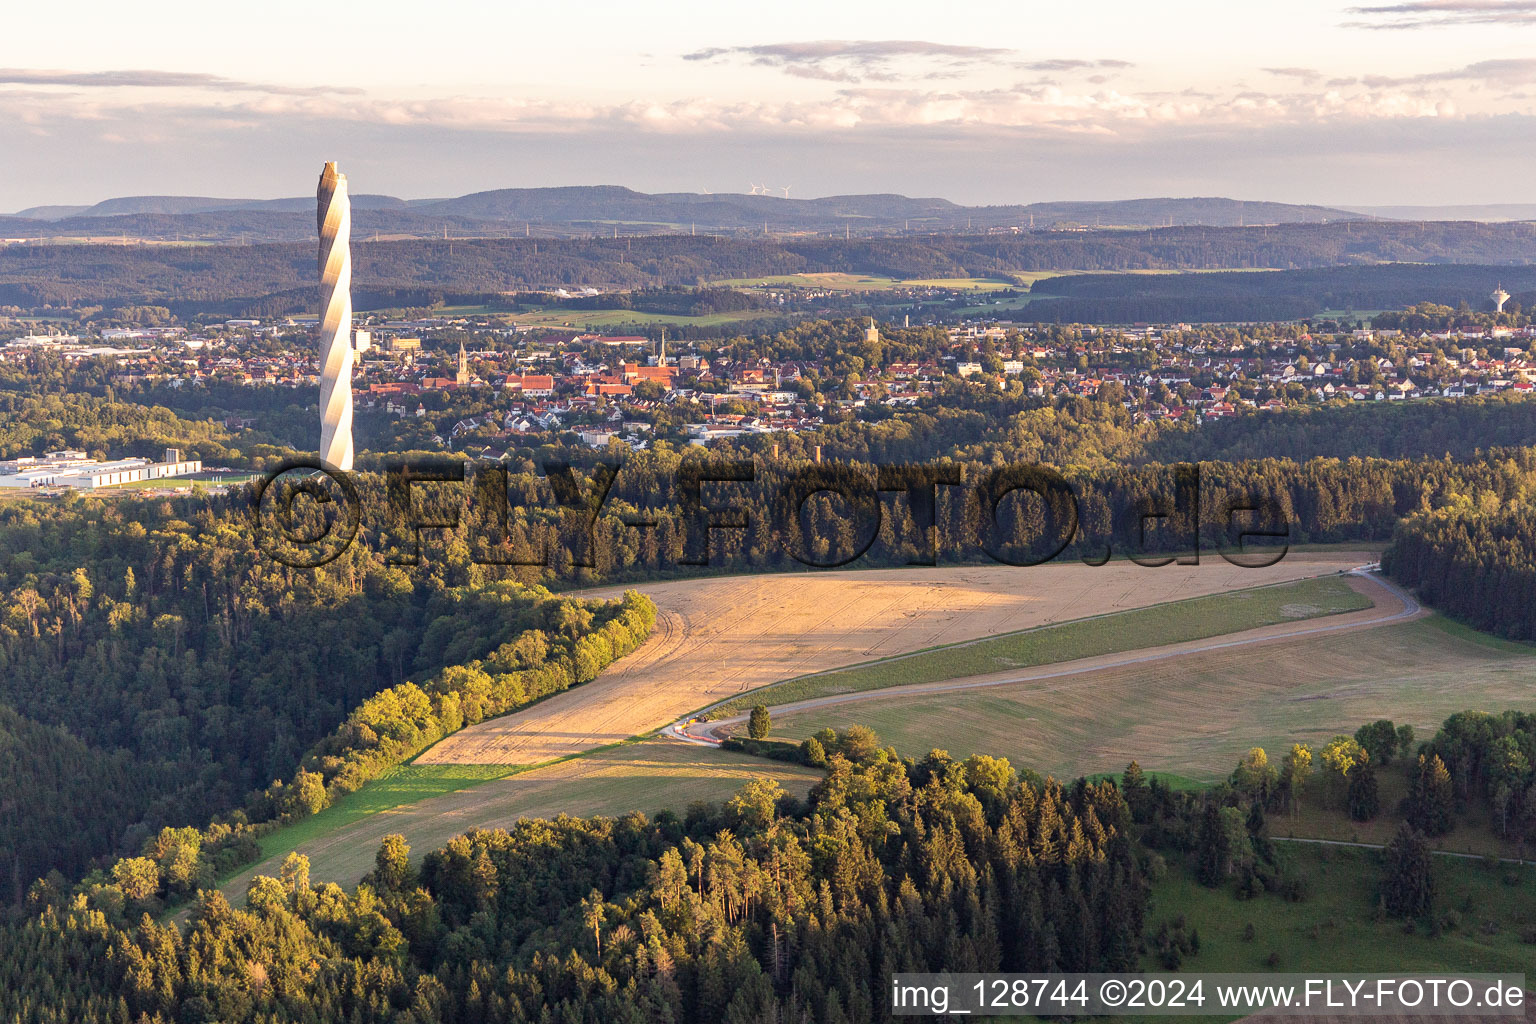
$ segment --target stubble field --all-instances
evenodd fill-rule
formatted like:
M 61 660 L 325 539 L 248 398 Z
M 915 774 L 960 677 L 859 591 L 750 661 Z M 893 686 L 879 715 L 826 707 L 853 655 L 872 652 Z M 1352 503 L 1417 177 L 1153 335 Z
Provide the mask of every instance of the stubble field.
M 1243 569 L 1209 556 L 1199 565 L 1150 568 L 1119 561 L 1096 568 L 1071 563 L 1022 568 L 1001 566 L 764 575 L 667 582 L 637 587 L 655 600 L 660 613 L 655 634 L 641 649 L 591 681 L 520 712 L 463 729 L 423 754 L 417 763 L 534 765 L 650 732 L 695 709 L 783 679 L 966 640 L 1188 598 L 1333 573 L 1371 559 L 1366 553 L 1325 551 L 1293 554 L 1267 569 Z M 590 591 L 589 596 L 615 596 L 619 589 Z
M 1276 758 L 1295 741 L 1318 743 L 1382 716 L 1413 727 L 1426 739 L 1449 714 L 1466 709 L 1529 709 L 1536 700 L 1536 655 L 1529 646 L 1500 642 L 1433 615 L 1395 624 L 1195 653 L 1154 662 L 970 691 L 887 697 L 775 716 L 775 738 L 800 738 L 827 727 L 867 724 L 903 753 L 920 755 L 937 746 L 957 756 L 986 752 L 1059 777 L 1118 771 L 1133 758 L 1144 767 L 1210 782 L 1226 776 L 1249 747 L 1262 745 Z

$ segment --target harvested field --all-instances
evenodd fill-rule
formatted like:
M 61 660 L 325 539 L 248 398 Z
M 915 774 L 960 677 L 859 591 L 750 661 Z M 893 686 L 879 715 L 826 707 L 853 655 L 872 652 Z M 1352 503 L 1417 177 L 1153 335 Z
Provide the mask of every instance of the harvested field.
M 255 875 L 277 876 L 283 858 L 293 849 L 310 858 L 312 881 L 352 885 L 371 869 L 380 840 L 389 833 L 403 833 L 418 858 L 470 829 L 507 827 L 519 818 L 570 816 L 620 816 L 635 811 L 650 813 L 667 808 L 682 813 L 692 801 L 723 802 L 753 778 L 770 778 L 795 796 L 803 797 L 823 773 L 808 768 L 717 750 L 653 740 L 620 746 L 570 760 L 358 816 L 349 812 L 347 800 L 369 801 L 369 787 L 307 821 L 274 834 L 268 856 L 224 883 L 220 889 L 239 906 Z
M 1117 561 L 1095 569 L 1072 562 L 1025 568 L 994 566 L 742 576 L 640 585 L 661 610 L 656 633 L 645 646 L 592 681 L 522 711 L 464 729 L 424 753 L 417 763 L 536 764 L 649 732 L 692 710 L 778 680 L 949 643 L 1187 598 L 1332 573 L 1372 559 L 1367 553 L 1326 551 L 1295 553 L 1267 569 L 1243 569 L 1209 556 L 1198 566 L 1145 567 Z M 592 591 L 589 596 L 613 596 L 622 588 Z
M 1317 743 L 1382 716 L 1413 727 L 1426 738 L 1452 712 L 1467 709 L 1529 709 L 1536 705 L 1536 652 L 1531 647 L 1494 640 L 1433 615 L 1388 625 L 1190 653 L 1175 658 L 966 691 L 906 695 L 865 694 L 859 702 L 774 714 L 774 737 L 787 739 L 857 723 L 870 726 L 902 753 L 920 755 L 937 746 L 958 757 L 980 752 L 1007 757 L 1019 765 L 1062 776 L 1120 770 L 1128 761 L 1204 780 L 1224 778 L 1247 749 L 1257 744 L 1276 754 L 1298 740 Z
M 946 646 L 774 684 L 708 710 L 703 717 L 718 721 L 746 715 L 754 704 L 790 705 L 821 697 L 985 675 L 1203 639 L 1267 626 L 1371 608 L 1372 600 L 1353 576 L 1329 576 L 1177 601 Z

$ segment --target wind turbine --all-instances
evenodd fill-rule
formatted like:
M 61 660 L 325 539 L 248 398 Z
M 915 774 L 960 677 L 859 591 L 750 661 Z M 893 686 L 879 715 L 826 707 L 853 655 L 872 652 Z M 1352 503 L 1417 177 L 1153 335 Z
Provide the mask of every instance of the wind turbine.
M 790 195 L 791 186 L 783 186 L 778 188 L 782 190 L 784 198 L 788 199 Z

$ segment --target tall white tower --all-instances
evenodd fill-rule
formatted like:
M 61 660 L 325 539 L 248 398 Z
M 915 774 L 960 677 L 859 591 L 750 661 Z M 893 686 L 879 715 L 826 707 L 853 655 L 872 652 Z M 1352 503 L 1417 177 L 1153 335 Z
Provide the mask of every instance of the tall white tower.
M 1501 283 L 1489 297 L 1495 302 L 1496 308 L 1496 312 L 1502 313 L 1505 304 L 1511 296 L 1504 290 Z
M 338 172 L 334 161 L 325 163 L 317 190 L 318 264 L 321 288 L 320 329 L 319 341 L 322 365 L 320 398 L 321 418 L 320 460 L 327 465 L 346 472 L 353 468 L 352 407 L 351 375 L 353 359 L 351 340 L 352 307 L 350 293 L 350 206 L 346 176 Z

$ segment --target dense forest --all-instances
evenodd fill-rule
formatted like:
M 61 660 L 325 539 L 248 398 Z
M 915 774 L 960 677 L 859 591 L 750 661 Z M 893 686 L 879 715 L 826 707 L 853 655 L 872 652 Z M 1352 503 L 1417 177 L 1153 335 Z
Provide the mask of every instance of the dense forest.
M 1375 266 L 1346 266 L 1282 270 L 1270 273 L 1088 274 L 1046 278 L 1035 282 L 1031 292 L 1044 296 L 1029 303 L 1024 314 L 1028 319 L 1049 323 L 1110 323 L 1200 321 L 1256 322 L 1310 318 L 1322 310 L 1394 310 L 1425 301 L 1452 306 L 1468 302 L 1473 309 L 1492 309 L 1487 296 L 1500 282 L 1526 306 L 1536 294 L 1536 268 L 1404 263 Z M 1379 326 L 1397 326 L 1387 318 Z
M 808 434 L 747 437 L 719 443 L 712 452 L 663 445 L 642 453 L 595 453 L 574 441 L 530 446 L 502 461 L 464 467 L 465 483 L 440 486 L 463 514 L 459 527 L 429 537 L 427 560 L 448 558 L 463 579 L 472 559 L 499 557 L 546 565 L 521 579 L 568 580 L 573 560 L 591 565 L 582 574 L 608 580 L 642 579 L 702 560 L 704 520 L 731 504 L 743 511 L 745 529 L 711 529 L 711 565 L 718 569 L 785 568 L 838 561 L 868 544 L 861 564 L 904 564 L 926 555 L 922 484 L 896 481 L 903 465 L 935 471 L 931 489 L 941 561 L 976 561 L 1002 550 L 1025 551 L 1045 532 L 1050 511 L 1036 495 L 998 491 L 1031 464 L 1060 467 L 1076 502 L 1050 530 L 1074 543 L 1067 555 L 1136 550 L 1142 511 L 1170 511 L 1176 485 L 1175 464 L 1201 464 L 1200 518 L 1208 551 L 1231 541 L 1229 506 L 1261 507 L 1267 522 L 1287 526 L 1290 541 L 1388 540 L 1399 518 L 1468 501 L 1508 501 L 1527 491 L 1532 473 L 1529 451 L 1515 446 L 1536 434 L 1536 403 L 1516 398 L 1296 409 L 1208 424 L 1136 424 L 1117 402 L 1076 399 L 1053 402 L 974 392 L 947 404 L 874 421 L 846 421 Z M 174 442 L 206 456 L 233 456 L 237 442 L 251 464 L 273 464 L 286 449 L 234 438 L 201 421 L 80 396 L 46 397 L 17 401 L 11 451 L 37 451 L 66 442 L 97 448 L 107 437 L 133 451 Z M 363 456 L 367 524 L 361 544 L 378 547 L 386 509 L 380 456 Z M 681 480 L 741 461 L 751 480 L 698 484 L 698 506 Z M 1150 537 L 1153 548 L 1191 542 L 1182 505 L 1179 516 Z M 165 393 L 167 398 L 204 414 L 212 395 Z M 824 483 L 797 514 L 784 503 L 813 481 Z M 565 463 L 573 467 L 569 492 L 558 492 L 549 472 Z M 484 501 L 484 487 L 506 483 L 507 509 Z M 204 513 L 221 521 L 240 512 L 217 502 Z M 267 392 L 234 389 L 250 402 Z M 817 445 L 827 464 L 810 465 Z
M 1382 566 L 1397 580 L 1416 589 L 1426 602 L 1483 630 L 1515 640 L 1536 640 L 1536 514 L 1521 496 L 1506 503 L 1484 500 L 1426 512 L 1405 519 L 1397 528 Z
M 249 430 L 237 431 L 227 428 L 213 410 L 198 410 L 201 415 L 183 416 L 163 406 L 122 400 L 109 388 L 103 388 L 103 395 L 43 393 L 24 394 L 0 387 L 0 452 L 9 458 L 65 449 L 83 450 L 92 457 L 105 460 L 132 457 L 160 458 L 167 447 L 179 448 L 187 458 L 201 459 L 206 465 L 243 464 L 279 456 L 287 450 L 264 432 Z
M 1536 432 L 1536 402 L 1505 396 L 1455 401 L 1301 407 L 1198 426 L 1183 422 L 1138 423 L 1109 397 L 1045 401 L 1015 394 L 959 389 L 933 404 L 893 416 L 845 420 L 806 434 L 749 436 L 719 443 L 711 452 L 659 443 L 651 452 L 594 452 L 572 438 L 538 437 L 503 461 L 464 467 L 465 483 L 439 487 L 463 515 L 458 527 L 429 536 L 428 562 L 447 557 L 459 581 L 494 571 L 475 559 L 513 558 L 524 581 L 568 581 L 575 561 L 589 566 L 578 575 L 616 581 L 669 574 L 706 561 L 716 569 L 793 568 L 838 562 L 863 549 L 862 565 L 903 564 L 931 557 L 922 503 L 931 492 L 940 561 L 967 561 L 1032 550 L 1047 532 L 1067 543 L 1067 557 L 1137 550 L 1143 512 L 1178 511 L 1148 536 L 1152 549 L 1190 544 L 1187 502 L 1174 509 L 1178 464 L 1200 464 L 1202 540 L 1209 552 L 1233 539 L 1229 507 L 1243 504 L 1284 529 L 1291 542 L 1387 540 L 1400 518 L 1467 502 L 1511 501 L 1527 491 L 1533 471 L 1525 444 Z M 172 402 L 182 413 L 120 400 L 98 383 L 106 398 L 78 394 L 25 396 L 0 388 L 0 400 L 13 410 L 3 449 L 13 455 L 73 444 L 97 453 L 154 453 L 169 444 L 204 457 L 266 467 L 293 451 L 204 419 L 229 399 L 280 423 L 293 396 L 287 389 L 163 389 L 134 398 Z M 1054 511 L 1029 491 L 1006 494 L 1013 474 L 1033 464 L 1062 467 L 1075 506 Z M 360 463 L 369 520 L 361 544 L 380 548 L 385 459 L 365 452 Z M 703 555 L 704 522 L 731 504 L 741 510 L 745 529 L 709 529 L 711 553 Z M 734 462 L 751 479 L 698 485 L 698 506 L 682 479 L 709 475 Z M 213 502 L 201 514 L 221 523 L 240 521 L 242 503 Z M 485 486 L 506 484 L 507 508 L 485 502 Z M 903 466 L 934 473 L 930 485 L 899 477 Z M 563 464 L 574 467 L 566 493 L 549 474 Z M 819 484 L 801 510 L 784 504 L 811 483 Z M 787 352 L 809 325 L 777 337 L 776 348 Z M 870 352 L 845 359 L 889 359 L 891 352 Z M 66 508 L 100 509 L 92 499 Z M 810 465 L 817 446 L 827 464 Z
M 359 1021 L 753 1021 L 789 1018 L 835 1023 L 886 1019 L 885 978 L 892 970 L 1125 970 L 1138 961 L 1148 889 L 1125 803 L 1114 783 L 1061 785 L 1018 776 L 1004 760 L 977 757 L 958 764 L 938 754 L 914 764 L 851 735 L 803 807 L 766 781 L 749 784 L 725 807 L 646 817 L 522 822 L 509 831 L 471 832 L 413 867 L 398 836 L 384 840 L 375 869 L 355 893 L 309 885 L 304 859 L 291 856 L 280 879 L 257 879 L 243 910 L 213 892 L 200 896 L 186 931 L 152 922 L 130 885 L 104 877 L 77 896 L 36 891 L 27 920 L 6 927 L 0 945 L 0 1015 L 23 1024 L 158 1021 L 354 1020 Z
M 1333 268 L 1380 263 L 1487 264 L 1470 293 L 1461 285 L 1468 272 L 1450 269 L 1442 281 L 1431 268 L 1331 270 L 1318 278 L 1277 279 L 1272 302 L 1304 294 L 1320 304 L 1325 296 L 1359 299 L 1359 308 L 1388 308 L 1402 303 L 1385 301 L 1417 283 L 1414 300 L 1434 291 L 1439 300 L 1480 300 L 1502 276 L 1517 291 L 1526 265 L 1536 260 L 1536 229 L 1529 224 L 1350 222 L 1250 228 L 1179 227 L 1150 230 L 873 239 L 740 239 L 682 235 L 580 239 L 495 239 L 366 241 L 362 234 L 353 244 L 354 278 L 358 289 L 402 288 L 465 293 L 500 293 L 589 286 L 609 289 L 696 285 L 713 280 L 831 271 L 909 279 L 996 276 L 1067 269 L 1091 271 Z M 297 243 L 200 247 L 77 245 L 0 247 L 0 303 L 25 307 L 154 302 L 186 315 L 202 311 L 236 315 L 248 303 L 310 287 L 313 275 L 313 245 Z M 1176 287 L 1199 297 L 1229 299 L 1242 289 L 1270 287 L 1264 283 L 1148 284 L 1141 278 L 1121 288 L 1152 289 L 1151 298 Z M 1101 282 L 1071 285 L 1052 279 L 1054 288 L 1106 288 Z
M 1194 468 L 1160 465 L 1069 469 L 1065 474 L 1019 462 L 906 460 L 898 453 L 876 462 L 815 463 L 791 453 L 768 459 L 706 457 L 696 451 L 654 452 L 575 468 L 553 459 L 465 464 L 423 454 L 417 465 L 455 478 L 448 482 L 414 485 L 413 493 L 436 503 L 421 517 L 457 523 L 423 535 L 422 559 L 450 575 L 510 562 L 542 582 L 621 582 L 711 571 L 761 571 L 850 565 L 862 567 L 995 561 L 1027 566 L 1056 556 L 1094 560 L 1104 555 L 1188 551 L 1198 538 L 1207 556 L 1237 548 L 1238 532 L 1273 534 L 1288 543 L 1386 541 L 1401 517 L 1472 498 L 1498 502 L 1525 493 L 1536 469 L 1531 449 L 1497 450 L 1472 459 L 1316 459 L 1305 462 L 1277 459 L 1199 465 L 1197 491 Z M 353 476 L 362 528 L 354 545 L 394 558 L 399 530 L 383 472 Z M 287 556 L 302 562 L 331 541 L 298 544 Z
M 1200 956 L 1203 938 L 1180 917 L 1152 920 L 1148 896 L 1170 871 L 1245 900 L 1307 901 L 1315 884 L 1270 832 L 1269 818 L 1317 802 L 1364 821 L 1380 815 L 1376 776 L 1398 764 L 1411 780 L 1398 835 L 1379 857 L 1377 882 L 1358 896 L 1385 922 L 1455 928 L 1428 854 L 1427 838 L 1449 833 L 1475 804 L 1494 807 L 1506 832 L 1536 833 L 1536 722 L 1529 714 L 1462 712 L 1417 747 L 1411 730 L 1380 719 L 1314 748 L 1298 743 L 1276 763 L 1255 747 L 1222 784 L 1178 791 L 1132 762 L 1118 780 L 1057 782 L 980 753 L 958 762 L 941 750 L 904 759 L 861 725 L 808 738 L 797 749 L 826 773 L 802 803 L 765 779 L 749 783 L 723 806 L 693 805 L 686 814 L 522 821 L 509 830 L 475 830 L 417 858 L 399 835 L 386 836 L 356 891 L 311 884 L 307 859 L 291 853 L 277 877 L 256 877 L 240 908 L 215 891 L 198 891 L 184 925 L 154 921 L 162 902 L 155 856 L 174 861 L 173 834 L 73 886 L 34 885 L 25 910 L 0 925 L 0 1013 L 17 1024 L 319 1021 L 607 1021 L 747 1022 L 787 1019 L 844 1024 L 890 1019 L 884 987 L 892 971 L 1126 971 L 1152 964 L 1171 971 Z
M 335 793 L 357 788 L 391 758 L 399 760 L 453 729 L 587 679 L 649 634 L 647 614 L 624 603 L 588 605 L 510 582 L 496 583 L 477 565 L 439 566 L 410 576 L 359 549 L 323 569 L 298 571 L 274 562 L 259 551 L 244 498 L 209 501 L 194 497 L 172 501 L 75 500 L 49 507 L 16 501 L 0 507 L 0 704 L 22 709 L 33 724 L 6 729 L 7 792 L 0 818 L 0 845 L 14 854 L 1 868 L 0 898 L 15 899 L 31 879 L 53 867 L 75 873 L 98 856 L 135 848 L 163 825 L 197 822 L 244 804 L 250 822 L 317 810 Z M 303 763 L 307 788 L 247 796 L 278 779 L 291 779 Z M 99 788 L 101 780 L 119 778 L 131 766 L 137 785 Z M 92 828 L 76 828 L 83 806 L 91 811 Z M 68 756 L 83 741 L 95 754 Z M 345 736 L 324 739 L 350 719 Z

